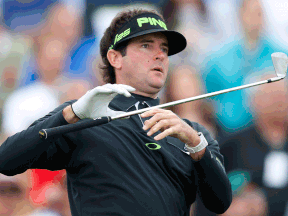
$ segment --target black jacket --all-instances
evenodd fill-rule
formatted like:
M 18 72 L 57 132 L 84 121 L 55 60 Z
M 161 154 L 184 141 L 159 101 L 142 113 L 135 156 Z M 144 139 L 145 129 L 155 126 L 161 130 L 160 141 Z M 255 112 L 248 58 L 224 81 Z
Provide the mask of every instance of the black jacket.
M 195 200 L 197 191 L 207 208 L 217 213 L 223 213 L 230 206 L 232 197 L 231 187 L 223 165 L 223 158 L 219 151 L 218 142 L 214 140 L 202 125 L 184 120 L 196 130 L 202 132 L 209 143 L 204 156 L 200 161 L 196 162 L 184 151 L 184 143 L 172 136 L 156 142 L 152 137 L 147 136 L 139 116 L 135 115 L 125 120 L 116 120 L 100 126 L 85 129 L 77 132 L 69 133 L 44 141 L 40 139 L 38 134 L 39 130 L 67 124 L 62 114 L 63 108 L 76 101 L 70 101 L 63 104 L 44 117 L 36 121 L 27 129 L 8 138 L 0 148 L 0 172 L 6 175 L 16 175 L 32 168 L 55 170 L 66 169 L 67 175 L 68 193 L 72 215 L 76 216 L 101 215 L 145 216 L 149 215 L 162 216 L 188 216 L 190 207 Z M 159 99 L 153 99 L 133 94 L 133 97 L 127 98 L 118 94 L 109 105 L 114 110 L 128 111 L 138 101 L 145 101 L 150 106 L 159 105 Z

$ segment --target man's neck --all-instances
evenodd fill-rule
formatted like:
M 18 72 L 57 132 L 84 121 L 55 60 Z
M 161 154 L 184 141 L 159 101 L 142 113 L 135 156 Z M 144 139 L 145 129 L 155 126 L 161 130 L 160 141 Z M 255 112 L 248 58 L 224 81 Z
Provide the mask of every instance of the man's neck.
M 151 94 L 140 92 L 136 90 L 136 91 L 133 92 L 134 94 L 142 96 L 147 97 L 154 99 L 158 98 L 157 97 L 157 94 Z
M 256 33 L 252 33 L 244 31 L 246 32 L 244 32 L 245 36 L 245 45 L 246 49 L 251 50 L 257 49 L 256 48 L 258 45 L 260 39 L 260 35 Z

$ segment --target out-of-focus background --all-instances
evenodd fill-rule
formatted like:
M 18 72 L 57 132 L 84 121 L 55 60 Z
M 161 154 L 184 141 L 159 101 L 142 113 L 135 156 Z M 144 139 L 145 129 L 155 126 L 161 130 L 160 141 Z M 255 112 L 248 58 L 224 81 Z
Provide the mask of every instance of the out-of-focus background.
M 0 137 L 1 143 L 8 137 L 26 128 L 35 120 L 43 116 L 65 101 L 79 98 L 89 89 L 103 84 L 98 66 L 99 62 L 99 42 L 105 29 L 117 12 L 128 7 L 141 7 L 158 10 L 166 18 L 169 29 L 178 30 L 186 36 L 188 45 L 184 52 L 170 57 L 170 69 L 168 81 L 160 94 L 161 102 L 168 102 L 241 85 L 275 76 L 271 58 L 272 52 L 281 52 L 288 53 L 288 2 L 284 0 L 155 0 L 144 1 L 121 0 L 0 0 Z M 288 164 L 287 115 L 288 107 L 287 80 L 230 93 L 195 102 L 187 103 L 170 108 L 180 116 L 200 123 L 206 127 L 218 142 L 225 161 L 225 165 L 233 190 L 233 203 L 224 216 L 273 216 L 288 215 Z M 29 170 L 22 174 L 11 177 L 0 175 L 0 214 L 10 216 L 34 215 L 67 216 L 71 215 L 67 196 L 65 171 Z M 207 210 L 198 197 L 197 202 L 191 206 L 191 215 L 215 215 Z

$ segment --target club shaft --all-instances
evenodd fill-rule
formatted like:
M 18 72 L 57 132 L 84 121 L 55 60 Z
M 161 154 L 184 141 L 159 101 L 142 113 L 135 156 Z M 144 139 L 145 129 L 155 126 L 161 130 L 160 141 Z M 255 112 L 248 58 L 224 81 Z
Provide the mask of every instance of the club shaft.
M 118 119 L 124 119 L 132 115 L 138 114 L 157 108 L 165 108 L 176 105 L 197 100 L 206 98 L 222 94 L 238 90 L 255 86 L 263 84 L 270 83 L 283 79 L 285 76 L 281 77 L 277 77 L 271 78 L 270 79 L 241 86 L 223 90 L 197 96 L 179 100 L 163 104 L 156 106 L 146 108 L 126 113 L 112 117 L 106 116 L 108 117 L 104 117 L 94 120 L 90 119 L 85 122 L 76 123 L 74 124 L 64 125 L 53 128 L 43 129 L 39 131 L 39 135 L 41 139 L 46 139 L 49 137 L 51 137 L 63 134 L 80 130 L 91 127 L 96 126 L 107 123 L 110 121 Z
M 272 83 L 273 82 L 278 81 L 284 78 L 284 76 L 282 77 L 277 77 L 271 78 L 266 80 L 240 86 L 227 89 L 214 92 L 201 95 L 175 101 L 162 104 L 155 106 L 129 112 L 112 117 L 111 116 L 111 120 L 114 120 L 128 117 L 129 116 L 142 113 L 148 111 L 152 109 L 159 108 L 166 108 L 172 106 L 178 105 L 180 104 L 198 100 L 226 93 L 251 87 L 268 83 Z

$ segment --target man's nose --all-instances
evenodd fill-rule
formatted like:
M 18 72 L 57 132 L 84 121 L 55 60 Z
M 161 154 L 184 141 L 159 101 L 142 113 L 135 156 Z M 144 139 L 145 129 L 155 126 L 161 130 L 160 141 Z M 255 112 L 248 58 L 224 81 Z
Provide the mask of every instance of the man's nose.
M 163 61 L 164 60 L 166 55 L 167 55 L 164 51 L 160 49 L 161 50 L 157 50 L 156 54 L 154 55 L 153 60 L 159 60 Z

